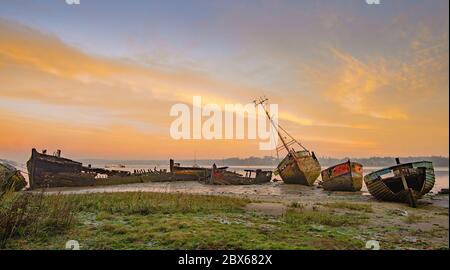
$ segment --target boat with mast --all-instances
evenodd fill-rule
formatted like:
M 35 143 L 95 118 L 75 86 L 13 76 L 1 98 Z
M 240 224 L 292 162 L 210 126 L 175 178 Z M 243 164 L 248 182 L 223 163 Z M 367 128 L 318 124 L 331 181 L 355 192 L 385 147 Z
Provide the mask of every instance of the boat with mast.
M 274 122 L 266 107 L 268 99 L 264 97 L 254 100 L 255 106 L 262 106 L 271 124 L 276 131 L 278 136 L 281 141 L 282 145 L 276 148 L 277 156 L 279 156 L 279 152 L 284 150 L 288 152 L 283 160 L 278 165 L 275 174 L 279 174 L 284 183 L 289 184 L 300 184 L 310 186 L 312 186 L 321 172 L 321 166 L 314 152 L 310 151 L 306 148 L 283 128 L 279 124 Z M 295 150 L 293 146 L 298 146 L 302 150 Z

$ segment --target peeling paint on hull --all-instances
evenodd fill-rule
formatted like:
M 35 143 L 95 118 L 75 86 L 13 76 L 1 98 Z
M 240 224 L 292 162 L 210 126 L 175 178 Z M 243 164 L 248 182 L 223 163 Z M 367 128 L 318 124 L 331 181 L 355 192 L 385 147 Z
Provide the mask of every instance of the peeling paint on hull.
M 363 168 L 361 164 L 354 162 L 349 161 L 344 163 L 336 165 L 326 169 L 321 172 L 322 180 L 322 185 L 324 190 L 331 191 L 357 191 L 361 190 L 362 186 L 363 178 Z
M 368 189 L 369 193 L 379 200 L 384 201 L 391 201 L 408 203 L 408 192 L 404 190 L 401 182 L 401 178 L 398 174 L 399 169 L 403 169 L 406 173 L 405 178 L 408 185 L 411 189 L 413 193 L 414 199 L 418 199 L 429 192 L 430 192 L 434 185 L 435 181 L 435 177 L 434 168 L 432 162 L 426 161 L 419 162 L 413 162 L 394 166 L 370 173 L 364 177 L 364 181 Z
M 298 151 L 295 158 L 288 154 L 278 166 L 278 171 L 284 183 L 289 184 L 299 184 L 303 185 L 312 186 L 320 174 L 321 168 L 319 163 L 317 159 L 305 151 Z

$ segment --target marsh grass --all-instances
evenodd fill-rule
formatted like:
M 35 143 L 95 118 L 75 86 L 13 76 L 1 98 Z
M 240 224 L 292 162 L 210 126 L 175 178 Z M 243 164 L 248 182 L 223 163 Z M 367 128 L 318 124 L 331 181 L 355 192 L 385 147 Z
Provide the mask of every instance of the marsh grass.
M 329 211 L 307 211 L 301 207 L 293 208 L 282 217 L 269 217 L 247 212 L 244 206 L 252 201 L 246 199 L 221 196 L 209 196 L 205 195 L 129 192 L 131 193 L 105 193 L 69 195 L 58 195 L 22 194 L 16 199 L 10 198 L 6 213 L 16 213 L 18 208 L 23 209 L 26 217 L 9 218 L 10 223 L 20 224 L 8 233 L 6 248 L 17 249 L 62 249 L 67 239 L 75 239 L 80 242 L 82 249 L 316 249 L 363 248 L 363 243 L 352 238 L 354 234 L 344 235 L 339 233 L 345 226 L 350 230 L 358 230 L 350 226 L 362 223 L 364 219 L 358 219 L 356 215 L 339 216 Z M 324 226 L 323 230 L 311 229 L 316 225 Z
M 340 202 L 331 202 L 333 203 L 329 203 L 319 204 L 321 205 L 329 208 L 340 209 L 346 209 L 355 211 L 359 211 L 367 213 L 373 213 L 373 209 L 371 205 L 367 204 L 358 203 Z
M 106 212 L 112 214 L 132 214 L 144 215 L 155 214 L 186 213 L 206 213 L 222 211 L 228 212 L 239 211 L 243 211 L 242 208 L 251 200 L 245 199 L 224 197 L 220 196 L 196 195 L 181 193 L 160 193 L 138 192 L 125 192 L 121 193 L 82 194 L 76 195 L 60 195 L 64 198 L 72 203 L 77 211 L 94 212 Z
M 370 235 L 394 230 L 394 229 L 370 225 L 373 220 L 370 208 L 353 203 L 342 203 L 316 204 L 315 209 L 300 203 L 291 205 L 283 216 L 269 216 L 247 211 L 245 206 L 252 201 L 243 198 L 186 194 L 182 193 L 148 193 L 140 192 L 118 193 L 101 193 L 62 195 L 47 195 L 23 192 L 11 194 L 0 199 L 0 236 L 2 240 L 2 248 L 13 249 L 63 249 L 67 240 L 76 239 L 83 249 L 235 249 L 364 249 L 366 241 Z M 398 239 L 383 238 L 385 248 L 398 245 Z M 408 234 L 411 230 L 405 225 L 404 230 L 393 234 Z M 406 247 L 415 247 L 415 243 L 401 243 Z M 369 236 L 361 236 L 362 232 L 367 232 Z M 435 247 L 441 247 L 443 243 L 436 243 Z M 344 212 L 338 209 L 351 209 Z
M 37 238 L 64 232 L 68 228 L 72 225 L 74 214 L 71 203 L 59 196 L 51 196 L 47 197 L 41 194 L 5 192 L 0 195 L 0 248 L 4 248 L 9 240 L 13 238 Z
M 324 225 L 334 227 L 360 225 L 366 222 L 368 217 L 364 215 L 348 214 L 345 215 L 341 214 L 337 214 L 326 211 L 312 211 L 306 210 L 302 211 L 288 210 L 284 217 L 284 221 L 288 224 L 293 225 L 311 225 L 309 224 Z
M 419 222 L 423 220 L 423 217 L 419 215 L 413 214 L 409 214 L 409 215 L 405 217 L 405 222 L 408 224 L 414 224 Z

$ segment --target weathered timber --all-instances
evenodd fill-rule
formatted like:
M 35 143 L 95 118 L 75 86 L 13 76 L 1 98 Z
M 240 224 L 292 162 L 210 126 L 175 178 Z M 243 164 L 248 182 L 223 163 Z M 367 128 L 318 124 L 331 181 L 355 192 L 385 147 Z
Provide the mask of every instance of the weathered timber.
M 196 166 L 185 167 L 187 166 L 181 166 L 180 163 L 175 163 L 173 159 L 170 159 L 170 172 L 172 173 L 173 177 L 177 179 L 181 179 L 187 181 L 205 181 L 210 178 L 211 174 L 211 168 L 208 168 Z M 228 168 L 229 167 L 219 167 L 218 169 L 224 170 Z
M 206 183 L 216 185 L 241 185 L 262 184 L 267 183 L 271 181 L 272 175 L 272 171 L 264 171 L 260 169 L 254 170 L 245 170 L 245 175 L 243 175 L 220 168 L 217 168 L 215 164 L 213 166 L 211 175 L 209 179 Z
M 49 155 L 37 152 L 33 147 L 31 156 L 27 163 L 27 167 L 29 175 L 30 189 L 38 188 L 53 187 L 78 186 L 91 186 L 95 184 L 95 174 L 83 171 L 82 163 L 60 157 L 60 152 L 55 155 Z
M 312 186 L 321 172 L 321 167 L 318 161 L 313 152 L 312 154 L 308 151 L 290 151 L 287 155 L 280 163 L 277 167 L 277 172 L 286 184 L 299 184 L 303 185 Z
M 324 190 L 331 191 L 360 191 L 362 187 L 363 177 L 363 167 L 361 164 L 349 161 L 335 165 L 326 169 L 321 172 L 322 181 L 322 185 Z
M 287 151 L 287 155 L 280 163 L 277 167 L 276 174 L 279 174 L 285 184 L 300 184 L 310 186 L 312 186 L 321 172 L 321 167 L 319 162 L 314 153 L 305 148 L 303 145 L 292 136 L 282 127 L 277 123 L 275 123 L 266 108 L 267 98 L 260 98 L 259 100 L 255 100 L 254 102 L 256 106 L 262 106 L 270 122 L 275 129 L 282 144 L 281 146 L 276 148 L 278 156 L 278 151 L 283 150 Z M 291 146 L 296 145 L 302 148 L 302 151 L 297 151 Z M 290 141 L 286 141 L 289 137 Z
M 435 183 L 435 177 L 434 168 L 432 162 L 426 161 L 420 161 L 418 162 L 414 162 L 402 164 L 398 164 L 390 167 L 367 174 L 364 178 L 364 181 L 368 189 L 369 193 L 379 200 L 386 201 L 392 201 L 408 203 L 414 208 L 416 205 L 416 200 L 420 199 L 421 197 L 431 191 Z

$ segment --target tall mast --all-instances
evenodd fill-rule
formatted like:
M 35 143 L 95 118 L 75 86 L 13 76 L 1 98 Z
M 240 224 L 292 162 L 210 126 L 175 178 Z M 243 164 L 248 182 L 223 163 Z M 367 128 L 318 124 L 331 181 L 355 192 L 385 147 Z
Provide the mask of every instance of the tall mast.
M 271 117 L 266 109 L 265 104 L 266 100 L 267 101 L 269 100 L 266 98 L 259 98 L 258 100 L 254 100 L 254 102 L 256 106 L 260 105 L 263 107 L 264 111 L 270 122 L 277 132 L 278 135 L 283 145 L 289 154 L 291 152 L 288 146 L 279 130 L 279 126 L 280 125 L 276 126 Z

